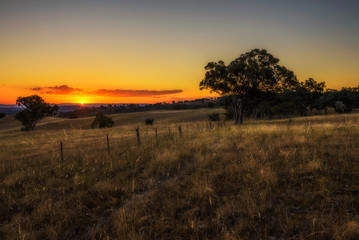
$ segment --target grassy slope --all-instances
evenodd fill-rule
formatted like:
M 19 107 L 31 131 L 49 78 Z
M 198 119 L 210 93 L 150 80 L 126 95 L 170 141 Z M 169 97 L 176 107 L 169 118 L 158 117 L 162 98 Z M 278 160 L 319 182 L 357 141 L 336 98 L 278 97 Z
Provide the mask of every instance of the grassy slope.
M 343 239 L 357 239 L 359 235 L 359 183 L 358 114 L 352 114 L 270 121 L 248 121 L 244 126 L 236 127 L 228 124 L 224 127 L 205 130 L 195 122 L 181 123 L 185 129 L 182 137 L 172 134 L 179 123 L 173 124 L 169 117 L 158 118 L 159 138 L 155 141 L 153 127 L 141 126 L 142 146 L 137 146 L 133 129 L 138 123 L 125 125 L 125 120 L 117 128 L 101 130 L 40 130 L 29 133 L 2 134 L 0 140 L 0 151 L 2 160 L 0 194 L 0 238 L 11 239 L 170 239 Z M 192 115 L 181 111 L 175 119 L 186 121 L 204 119 L 207 113 L 193 111 Z M 60 162 L 58 147 L 60 140 L 64 142 L 65 163 Z M 105 136 L 108 132 L 110 137 L 111 153 L 107 154 Z M 166 126 L 171 126 L 173 131 L 170 137 Z M 121 115 L 125 119 L 132 119 L 132 116 Z M 48 122 L 48 128 L 55 128 Z M 189 123 L 189 132 L 185 132 Z M 62 129 L 59 123 L 56 128 Z
M 196 121 L 202 121 L 207 120 L 208 116 L 206 115 L 213 113 L 224 113 L 224 110 L 221 108 L 215 108 L 211 109 L 180 110 L 167 110 L 147 111 L 134 113 L 118 114 L 107 115 L 114 119 L 115 126 L 120 126 L 136 124 L 140 125 L 144 123 L 146 118 L 153 118 L 156 124 L 161 123 L 189 122 Z M 76 119 L 65 119 L 53 117 L 48 117 L 39 122 L 36 128 L 40 130 L 48 130 L 71 129 L 89 129 L 94 117 L 88 117 Z M 18 132 L 21 127 L 20 122 L 16 121 L 13 115 L 11 115 L 4 118 L 0 119 L 0 133 L 11 133 Z

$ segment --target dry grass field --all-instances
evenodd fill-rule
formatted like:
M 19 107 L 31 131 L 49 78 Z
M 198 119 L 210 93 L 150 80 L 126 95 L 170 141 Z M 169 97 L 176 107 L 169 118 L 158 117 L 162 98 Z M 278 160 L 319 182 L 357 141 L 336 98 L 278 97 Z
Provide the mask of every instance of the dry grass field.
M 149 112 L 113 115 L 116 126 L 110 129 L 88 129 L 92 119 L 46 119 L 32 132 L 19 132 L 20 126 L 13 123 L 9 117 L 0 120 L 0 239 L 271 239 L 359 239 L 359 114 L 321 116 L 265 121 L 247 121 L 241 126 L 213 124 L 211 129 L 206 121 L 208 113 L 222 111 L 218 109 Z M 148 117 L 155 118 L 154 126 L 144 126 L 144 119 Z M 135 129 L 140 126 L 141 146 L 137 145 Z M 60 158 L 60 141 L 63 141 L 64 161 Z M 109 137 L 110 153 L 107 149 L 106 133 Z M 178 132 L 178 125 L 182 125 L 182 136 Z M 154 128 L 158 128 L 158 136 L 156 140 Z

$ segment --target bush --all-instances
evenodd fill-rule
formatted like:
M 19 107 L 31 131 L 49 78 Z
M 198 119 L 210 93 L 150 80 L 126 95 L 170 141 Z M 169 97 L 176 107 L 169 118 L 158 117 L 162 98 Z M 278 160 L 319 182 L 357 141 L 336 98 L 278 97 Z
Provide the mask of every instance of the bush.
M 8 114 L 3 113 L 0 113 L 0 118 L 2 118 L 6 116 Z
M 112 118 L 105 116 L 102 112 L 98 112 L 100 113 L 97 113 L 96 117 L 91 125 L 92 128 L 110 128 L 114 125 L 114 120 L 113 122 Z
M 218 113 L 211 113 L 213 114 L 209 114 L 208 116 L 211 122 L 212 121 L 219 121 L 220 119 L 220 114 Z
M 146 118 L 145 124 L 148 125 L 152 125 L 154 121 L 154 119 L 148 118 L 147 120 Z

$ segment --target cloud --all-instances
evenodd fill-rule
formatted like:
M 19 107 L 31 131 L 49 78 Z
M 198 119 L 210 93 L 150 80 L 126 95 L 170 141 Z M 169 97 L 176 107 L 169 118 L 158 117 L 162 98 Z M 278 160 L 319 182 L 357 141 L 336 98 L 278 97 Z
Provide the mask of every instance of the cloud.
M 55 86 L 47 87 L 38 87 L 30 88 L 30 90 L 38 92 L 43 94 L 58 95 L 66 95 L 75 93 L 83 95 L 92 95 L 106 97 L 144 97 L 163 98 L 164 96 L 183 92 L 184 91 L 180 89 L 168 90 L 143 90 L 121 89 L 99 89 L 95 91 L 86 91 L 82 89 L 78 88 L 71 87 L 66 85 Z
M 59 85 L 61 86 L 47 87 L 43 87 L 45 88 L 39 87 L 31 88 L 31 90 L 40 92 L 41 93 L 45 94 L 60 95 L 65 95 L 73 93 L 74 91 L 83 92 L 84 90 L 77 88 L 70 87 L 67 85 Z
M 36 87 L 34 88 L 30 88 L 30 90 L 35 91 L 40 91 L 44 89 L 40 87 Z
M 94 94 L 102 96 L 117 97 L 152 97 L 166 95 L 174 94 L 183 92 L 184 91 L 179 89 L 171 90 L 135 90 L 115 89 L 111 90 L 107 89 L 98 89 L 98 90 L 94 92 Z

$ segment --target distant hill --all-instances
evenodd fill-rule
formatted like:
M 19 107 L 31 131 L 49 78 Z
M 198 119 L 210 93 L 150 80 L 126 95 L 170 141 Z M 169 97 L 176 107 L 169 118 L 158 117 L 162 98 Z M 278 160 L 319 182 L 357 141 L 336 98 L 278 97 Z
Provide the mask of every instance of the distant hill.
M 11 114 L 16 114 L 18 112 L 22 111 L 23 108 L 20 107 L 16 105 L 8 105 L 0 104 L 0 113 Z

